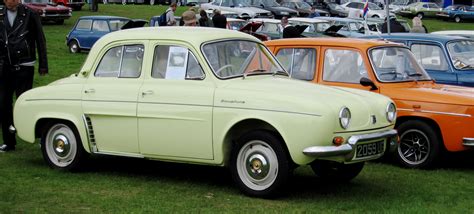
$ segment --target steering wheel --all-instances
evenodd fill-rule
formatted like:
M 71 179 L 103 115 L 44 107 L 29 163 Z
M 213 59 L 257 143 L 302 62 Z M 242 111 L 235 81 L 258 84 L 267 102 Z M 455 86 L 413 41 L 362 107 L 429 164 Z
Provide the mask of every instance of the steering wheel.
M 225 69 L 227 68 L 231 68 L 234 66 L 231 64 L 227 64 L 223 66 L 216 71 L 214 72 L 218 75 L 221 76 L 220 73 L 221 72 Z

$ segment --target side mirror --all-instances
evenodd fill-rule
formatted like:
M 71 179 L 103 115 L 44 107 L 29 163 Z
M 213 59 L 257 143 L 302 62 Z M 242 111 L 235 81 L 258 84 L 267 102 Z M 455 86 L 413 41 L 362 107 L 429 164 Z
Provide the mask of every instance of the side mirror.
M 372 80 L 369 79 L 365 77 L 362 77 L 360 80 L 360 84 L 363 86 L 367 86 L 365 87 L 369 86 L 371 87 L 370 90 L 376 90 L 378 89 Z

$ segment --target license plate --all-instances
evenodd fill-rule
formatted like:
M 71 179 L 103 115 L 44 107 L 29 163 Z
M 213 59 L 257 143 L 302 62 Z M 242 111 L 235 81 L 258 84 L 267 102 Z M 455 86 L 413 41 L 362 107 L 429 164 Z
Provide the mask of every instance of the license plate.
M 356 157 L 354 158 L 358 159 L 372 156 L 380 154 L 384 152 L 385 151 L 384 148 L 385 144 L 384 141 L 378 141 L 376 142 L 369 143 L 363 144 L 358 144 L 356 147 Z

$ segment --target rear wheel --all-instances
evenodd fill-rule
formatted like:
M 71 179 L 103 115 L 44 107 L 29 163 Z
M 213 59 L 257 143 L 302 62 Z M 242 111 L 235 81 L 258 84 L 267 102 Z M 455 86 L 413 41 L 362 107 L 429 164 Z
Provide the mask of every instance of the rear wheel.
M 325 180 L 332 181 L 344 182 L 348 182 L 355 178 L 362 170 L 364 166 L 365 162 L 362 162 L 350 164 L 345 164 L 332 161 L 321 160 L 317 160 L 311 163 L 311 167 L 314 173 L 319 177 Z
M 41 141 L 41 148 L 43 157 L 48 164 L 53 168 L 70 171 L 80 168 L 83 159 L 87 153 L 86 152 L 83 147 L 78 133 L 75 128 L 65 123 L 59 122 L 51 125 L 43 135 Z
M 402 123 L 397 129 L 400 137 L 400 143 L 396 157 L 401 165 L 408 168 L 428 168 L 433 166 L 440 154 L 442 140 L 433 129 L 433 127 L 422 121 L 413 120 Z
M 79 53 L 81 51 L 79 46 L 76 40 L 71 40 L 73 41 L 70 41 L 68 45 L 69 49 L 70 52 L 73 53 Z
M 291 171 L 286 151 L 279 139 L 269 132 L 263 131 L 252 131 L 241 138 L 232 152 L 231 163 L 231 169 L 233 180 L 244 193 L 251 196 L 264 197 L 274 197 L 280 193 L 283 185 L 287 180 Z

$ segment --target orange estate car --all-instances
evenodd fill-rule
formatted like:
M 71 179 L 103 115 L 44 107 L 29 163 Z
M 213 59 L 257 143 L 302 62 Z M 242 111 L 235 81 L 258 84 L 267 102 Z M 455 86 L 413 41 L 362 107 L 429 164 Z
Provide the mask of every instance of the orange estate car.
M 474 88 L 461 87 L 436 84 L 418 63 L 408 48 L 402 45 L 383 41 L 337 38 L 301 38 L 299 39 L 286 39 L 264 42 L 276 56 L 289 73 L 290 77 L 321 84 L 346 87 L 368 90 L 388 96 L 394 100 L 398 109 L 398 115 L 396 125 L 400 139 L 400 143 L 396 157 L 403 166 L 411 168 L 424 168 L 432 166 L 439 158 L 442 151 L 456 152 L 474 148 Z M 371 122 L 376 123 L 379 118 L 371 118 Z

